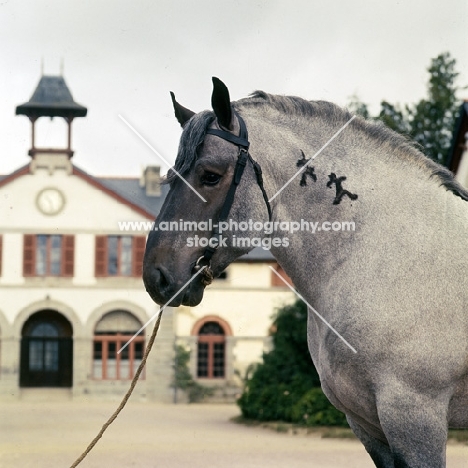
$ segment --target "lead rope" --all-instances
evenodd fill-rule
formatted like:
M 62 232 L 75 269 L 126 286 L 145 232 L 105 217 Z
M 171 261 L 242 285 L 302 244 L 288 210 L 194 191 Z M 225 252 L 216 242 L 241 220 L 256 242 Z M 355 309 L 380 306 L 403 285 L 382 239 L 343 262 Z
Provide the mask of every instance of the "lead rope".
M 159 329 L 163 310 L 160 311 L 153 329 L 152 334 L 149 340 L 143 357 L 129 388 L 118 407 L 102 427 L 100 431 L 83 452 L 71 466 L 70 468 L 76 468 L 90 452 L 101 438 L 107 429 L 114 421 L 125 406 L 131 395 L 144 368 L 148 357 L 153 345 Z

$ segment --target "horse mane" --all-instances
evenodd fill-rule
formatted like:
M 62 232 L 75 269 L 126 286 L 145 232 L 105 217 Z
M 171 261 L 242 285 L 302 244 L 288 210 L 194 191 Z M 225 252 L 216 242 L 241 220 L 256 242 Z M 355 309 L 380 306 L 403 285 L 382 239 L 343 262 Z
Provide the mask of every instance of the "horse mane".
M 203 111 L 190 119 L 184 126 L 180 141 L 176 160 L 173 169 L 169 170 L 163 184 L 172 183 L 177 177 L 176 171 L 183 176 L 187 174 L 190 170 L 198 157 L 198 152 L 202 145 L 205 138 L 207 129 L 215 119 L 214 113 L 210 111 Z
M 406 136 L 400 134 L 386 127 L 383 123 L 365 119 L 359 116 L 350 124 L 357 129 L 362 131 L 380 145 L 388 145 L 393 148 L 403 162 L 414 164 L 426 173 L 428 177 L 437 179 L 441 186 L 464 200 L 468 202 L 468 191 L 454 179 L 453 174 L 446 168 L 424 155 L 417 144 L 413 142 Z M 267 105 L 286 115 L 302 116 L 308 118 L 320 116 L 323 120 L 344 124 L 354 115 L 347 110 L 327 101 L 308 101 L 299 97 L 293 96 L 272 95 L 262 91 L 254 91 L 249 97 L 236 102 L 234 106 L 240 110 L 244 107 L 259 107 Z
M 455 180 L 453 174 L 447 169 L 424 155 L 409 138 L 390 129 L 382 123 L 364 119 L 358 115 L 350 125 L 363 132 L 380 146 L 388 145 L 392 148 L 401 162 L 415 165 L 428 175 L 428 178 L 434 178 L 447 190 L 468 202 L 468 191 Z M 312 118 L 320 117 L 326 121 L 344 125 L 353 115 L 347 110 L 327 101 L 308 101 L 299 97 L 291 96 L 274 95 L 261 91 L 256 91 L 247 98 L 234 102 L 233 107 L 241 112 L 243 108 L 268 106 L 285 115 Z M 180 141 L 176 160 L 173 169 L 183 176 L 189 172 L 195 162 L 206 135 L 206 131 L 215 118 L 213 111 L 204 111 L 195 115 L 185 124 Z M 163 183 L 172 183 L 177 176 L 172 168 Z

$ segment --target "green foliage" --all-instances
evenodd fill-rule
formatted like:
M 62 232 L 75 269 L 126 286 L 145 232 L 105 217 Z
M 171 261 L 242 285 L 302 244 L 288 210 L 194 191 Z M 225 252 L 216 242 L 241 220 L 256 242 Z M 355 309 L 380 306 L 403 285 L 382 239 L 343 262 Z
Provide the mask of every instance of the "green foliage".
M 197 383 L 190 374 L 189 368 L 190 352 L 180 345 L 175 345 L 175 359 L 173 367 L 174 371 L 172 386 L 186 392 L 190 403 L 198 402 L 213 394 L 214 389 L 206 387 Z
M 306 392 L 302 397 L 294 406 L 291 413 L 293 420 L 301 423 L 307 426 L 341 426 L 346 427 L 348 426 L 345 415 L 330 404 L 328 400 L 323 393 L 320 388 L 313 388 Z
M 179 345 L 176 345 L 175 348 L 174 373 L 173 381 L 172 385 L 177 388 L 184 390 L 189 386 L 193 379 L 189 371 L 189 367 L 190 351 Z
M 452 135 L 459 106 L 456 94 L 459 89 L 455 84 L 458 74 L 455 70 L 456 62 L 448 53 L 442 53 L 432 60 L 428 69 L 429 75 L 427 97 L 414 104 L 401 107 L 385 101 L 381 101 L 381 109 L 377 117 L 370 117 L 366 104 L 361 103 L 356 96 L 352 96 L 348 106 L 351 111 L 367 118 L 374 118 L 382 121 L 390 128 L 400 133 L 408 136 L 421 146 L 427 156 L 442 164 L 446 164 L 451 144 Z
M 407 109 L 401 109 L 398 105 L 394 105 L 385 101 L 381 101 L 381 109 L 378 118 L 380 120 L 387 126 L 393 130 L 399 133 L 407 135 L 410 134 L 411 130 L 410 124 L 408 120 L 407 113 Z
M 243 394 L 238 401 L 242 414 L 246 418 L 267 421 L 279 420 L 304 424 L 310 424 L 304 419 L 305 407 L 312 421 L 323 424 L 329 423 L 342 425 L 342 421 L 334 412 L 338 413 L 331 405 L 321 391 L 319 377 L 311 360 L 307 342 L 307 307 L 302 301 L 298 301 L 294 304 L 286 306 L 279 310 L 272 327 L 273 350 L 263 355 L 263 362 L 257 366 L 246 380 Z M 316 411 L 321 413 L 314 418 L 314 410 L 310 405 L 312 397 L 308 396 L 312 388 L 314 391 L 313 395 L 319 405 Z
M 411 136 L 415 141 L 423 146 L 426 155 L 442 164 L 446 162 L 451 143 L 451 138 L 459 105 L 456 96 L 457 89 L 455 81 L 458 74 L 455 70 L 456 60 L 452 59 L 449 53 L 444 53 L 433 59 L 428 70 L 430 77 L 428 87 L 428 99 L 423 99 L 412 108 L 409 113 L 409 119 L 411 127 Z
M 351 95 L 350 101 L 347 106 L 349 111 L 366 119 L 370 118 L 370 114 L 367 103 L 361 102 L 359 98 L 355 93 L 352 97 Z

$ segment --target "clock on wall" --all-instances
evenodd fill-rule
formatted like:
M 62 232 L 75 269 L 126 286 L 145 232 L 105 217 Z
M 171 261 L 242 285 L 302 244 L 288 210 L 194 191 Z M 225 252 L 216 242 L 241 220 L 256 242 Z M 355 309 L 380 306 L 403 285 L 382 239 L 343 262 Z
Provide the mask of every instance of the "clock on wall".
M 48 215 L 55 215 L 59 213 L 63 208 L 65 204 L 65 198 L 61 191 L 55 188 L 45 188 L 38 193 L 36 200 L 36 204 L 38 208 L 43 214 Z

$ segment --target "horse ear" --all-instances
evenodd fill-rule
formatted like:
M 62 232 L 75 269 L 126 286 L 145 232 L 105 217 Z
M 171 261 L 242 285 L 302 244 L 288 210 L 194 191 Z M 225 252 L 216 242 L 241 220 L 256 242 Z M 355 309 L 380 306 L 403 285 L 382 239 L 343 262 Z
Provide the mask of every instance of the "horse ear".
M 171 91 L 170 93 L 176 117 L 181 126 L 183 127 L 188 120 L 194 115 L 196 113 L 186 108 L 181 105 L 176 101 L 174 93 Z
M 222 81 L 215 77 L 212 78 L 213 84 L 212 103 L 212 107 L 219 122 L 221 126 L 228 129 L 232 129 L 232 112 L 229 93 L 228 89 Z

